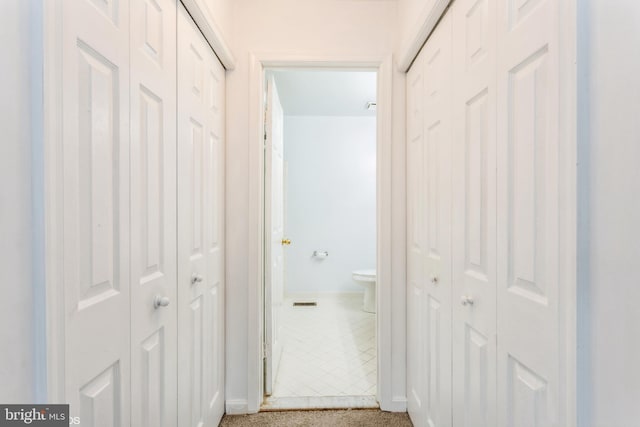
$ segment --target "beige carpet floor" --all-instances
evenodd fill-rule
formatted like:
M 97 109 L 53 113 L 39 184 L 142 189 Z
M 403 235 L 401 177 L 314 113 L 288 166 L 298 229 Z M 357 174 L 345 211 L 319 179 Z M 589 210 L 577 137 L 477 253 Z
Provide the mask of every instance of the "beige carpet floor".
M 366 410 L 333 410 L 311 411 L 293 411 L 265 412 L 249 415 L 225 415 L 221 422 L 220 427 L 258 426 L 263 427 L 323 427 L 327 426 L 332 427 L 413 427 L 407 413 L 393 413 L 376 410 Z

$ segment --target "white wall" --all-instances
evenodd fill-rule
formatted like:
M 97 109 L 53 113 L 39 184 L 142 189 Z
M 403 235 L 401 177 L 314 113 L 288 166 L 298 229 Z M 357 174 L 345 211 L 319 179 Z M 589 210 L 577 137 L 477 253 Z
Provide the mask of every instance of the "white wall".
M 399 65 L 404 70 L 408 70 L 409 66 L 417 54 L 424 43 L 427 37 L 435 27 L 445 10 L 452 0 L 398 0 L 398 12 L 396 26 L 397 37 L 396 52 L 398 59 Z
M 211 13 L 212 18 L 214 19 L 216 24 L 222 32 L 223 37 L 227 43 L 231 44 L 232 32 L 233 32 L 232 9 L 232 0 L 202 0 Z
M 636 0 L 591 0 L 580 7 L 583 27 L 580 64 L 582 68 L 579 105 L 589 102 L 590 111 L 582 109 L 580 122 L 584 131 L 580 140 L 582 150 L 580 164 L 583 180 L 581 195 L 582 247 L 587 249 L 582 255 L 580 270 L 582 277 L 578 288 L 583 295 L 579 321 L 582 357 L 578 389 L 591 391 L 583 397 L 581 427 L 627 427 L 638 424 L 638 403 L 640 399 L 640 281 L 637 276 L 640 260 L 640 86 L 640 28 L 640 3 Z M 590 214 L 585 217 L 586 208 Z
M 284 123 L 284 157 L 287 164 L 285 234 L 294 243 L 285 249 L 286 274 L 285 289 L 286 294 L 346 292 L 362 292 L 363 288 L 355 283 L 351 276 L 352 270 L 376 267 L 376 117 L 328 116 L 286 116 Z M 319 259 L 312 256 L 313 250 L 325 250 L 329 252 L 329 258 Z
M 0 71 L 0 127 L 3 136 L 0 145 L 0 273 L 0 287 L 2 294 L 0 301 L 0 403 L 18 403 L 33 402 L 35 398 L 35 354 L 34 338 L 35 320 L 32 263 L 32 194 L 31 167 L 32 163 L 31 128 L 31 92 L 30 81 L 31 49 L 30 18 L 34 11 L 31 2 L 19 0 L 0 1 L 0 32 L 2 65 Z
M 432 9 L 437 0 L 398 0 L 398 20 L 397 24 L 399 45 L 398 48 L 405 48 L 407 41 L 416 35 L 418 28 L 422 25 L 426 10 Z
M 393 51 L 396 8 L 396 1 L 294 0 L 236 0 L 233 4 L 234 27 L 232 49 L 237 61 L 236 69 L 227 74 L 227 228 L 227 334 L 227 401 L 235 403 L 239 409 L 249 396 L 247 371 L 248 367 L 248 284 L 249 224 L 249 68 L 250 52 L 352 57 L 391 55 Z M 393 100 L 392 197 L 392 227 L 393 245 L 390 249 L 393 258 L 392 277 L 393 294 L 392 301 L 394 316 L 392 320 L 393 353 L 392 394 L 401 407 L 405 392 L 404 350 L 405 346 L 405 272 L 404 117 L 404 74 L 395 73 L 393 85 Z

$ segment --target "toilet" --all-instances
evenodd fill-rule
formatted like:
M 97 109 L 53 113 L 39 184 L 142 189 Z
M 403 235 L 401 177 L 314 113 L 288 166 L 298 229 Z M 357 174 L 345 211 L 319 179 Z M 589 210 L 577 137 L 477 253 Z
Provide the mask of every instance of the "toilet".
M 367 270 L 356 270 L 352 272 L 352 279 L 365 288 L 365 292 L 364 293 L 363 310 L 370 313 L 376 313 L 376 269 L 369 269 Z

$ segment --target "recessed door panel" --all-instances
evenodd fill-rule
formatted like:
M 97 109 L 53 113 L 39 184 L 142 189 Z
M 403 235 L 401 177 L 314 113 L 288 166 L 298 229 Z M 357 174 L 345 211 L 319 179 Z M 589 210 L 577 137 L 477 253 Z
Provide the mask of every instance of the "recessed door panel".
M 79 405 L 79 417 L 83 424 L 92 427 L 102 426 L 109 427 L 117 427 L 123 424 L 122 421 L 123 414 L 119 405 L 122 398 L 121 393 L 122 387 L 119 366 L 117 362 L 105 370 L 82 386 L 79 391 L 80 398 Z
M 167 356 L 171 357 L 168 351 L 165 340 L 165 330 L 162 328 L 155 331 L 146 339 L 141 344 L 141 358 L 140 371 L 134 373 L 140 375 L 141 379 L 139 386 L 141 387 L 140 394 L 141 399 L 137 402 L 140 406 L 140 425 L 146 427 L 168 425 L 167 421 L 161 409 L 165 404 L 169 403 L 173 405 L 173 401 L 167 402 L 165 397 L 167 393 L 175 397 L 173 390 L 166 388 L 166 360 Z

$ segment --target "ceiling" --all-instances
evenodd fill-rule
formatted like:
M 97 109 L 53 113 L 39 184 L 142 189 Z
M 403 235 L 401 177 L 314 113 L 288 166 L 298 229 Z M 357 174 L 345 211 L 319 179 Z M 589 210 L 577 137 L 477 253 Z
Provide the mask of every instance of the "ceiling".
M 376 71 L 326 71 L 296 70 L 294 71 L 272 71 L 285 115 L 292 116 L 375 116 L 375 111 L 371 111 L 366 108 L 368 102 L 376 100 Z

